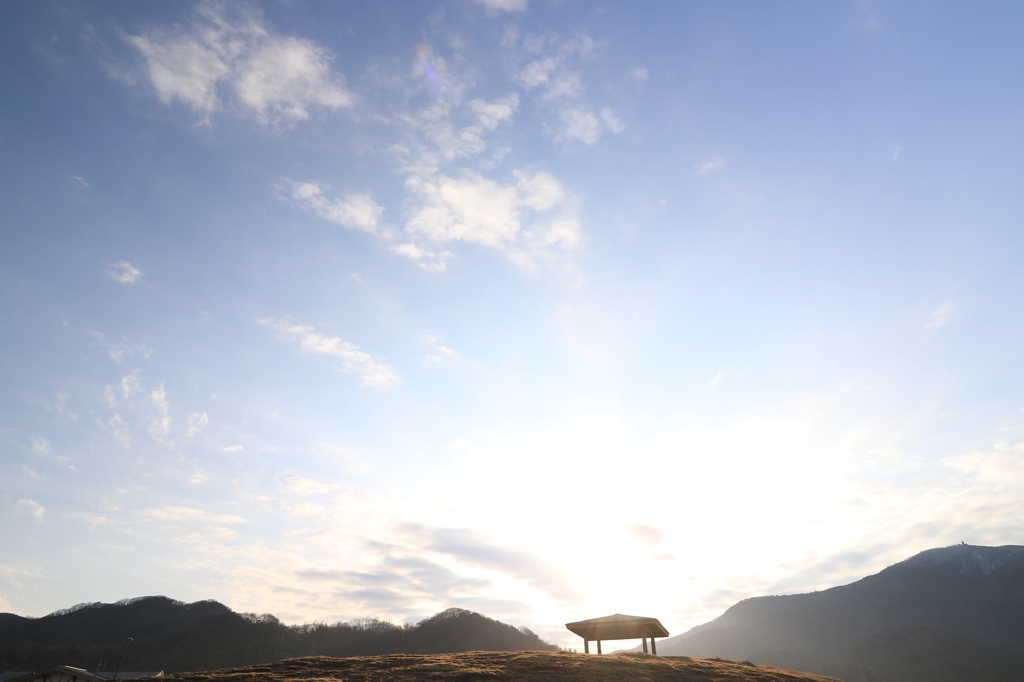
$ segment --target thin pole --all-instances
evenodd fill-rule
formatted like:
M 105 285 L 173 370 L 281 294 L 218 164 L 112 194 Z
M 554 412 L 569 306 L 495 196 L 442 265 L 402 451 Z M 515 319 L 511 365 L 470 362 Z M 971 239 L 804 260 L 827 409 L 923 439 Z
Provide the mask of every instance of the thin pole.
M 655 638 L 652 636 L 650 640 L 651 644 L 652 654 L 653 655 L 657 656 L 657 652 L 655 642 Z
M 133 638 L 130 637 L 126 639 L 125 645 L 113 678 L 111 679 L 116 680 L 127 649 L 129 643 L 133 641 Z
M 601 641 L 599 638 L 597 641 L 597 645 L 598 655 L 600 655 L 602 654 L 601 647 Z

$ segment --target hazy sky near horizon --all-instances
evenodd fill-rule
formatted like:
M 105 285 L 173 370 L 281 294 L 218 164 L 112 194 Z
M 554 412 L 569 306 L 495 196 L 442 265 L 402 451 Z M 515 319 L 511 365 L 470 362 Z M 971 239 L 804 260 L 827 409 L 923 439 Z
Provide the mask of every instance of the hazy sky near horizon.
M 1024 544 L 1024 296 L 1021 168 L 1024 155 L 1024 5 L 1007 2 L 598 2 L 535 0 L 364 3 L 266 0 L 262 2 L 41 2 L 0 4 L 0 476 L 0 610 L 36 616 L 81 602 L 160 594 L 188 601 L 212 597 L 239 611 L 273 612 L 287 622 L 378 617 L 410 622 L 455 605 L 533 629 L 552 642 L 575 644 L 562 623 L 619 612 L 658 617 L 675 635 L 748 596 L 819 589 L 858 578 L 927 548 L 952 544 Z

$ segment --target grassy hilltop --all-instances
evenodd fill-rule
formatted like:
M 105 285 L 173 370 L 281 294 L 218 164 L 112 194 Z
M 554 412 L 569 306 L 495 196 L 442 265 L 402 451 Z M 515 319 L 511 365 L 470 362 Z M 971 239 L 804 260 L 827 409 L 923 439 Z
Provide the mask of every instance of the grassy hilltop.
M 166 682 L 330 682 L 457 682 L 483 681 L 499 682 L 836 682 L 831 678 L 746 663 L 678 657 L 656 657 L 643 654 L 625 653 L 600 656 L 561 652 L 477 652 L 451 654 L 417 655 L 396 654 L 379 656 L 336 658 L 319 656 L 284 660 L 273 664 L 200 672 L 174 674 L 161 678 Z

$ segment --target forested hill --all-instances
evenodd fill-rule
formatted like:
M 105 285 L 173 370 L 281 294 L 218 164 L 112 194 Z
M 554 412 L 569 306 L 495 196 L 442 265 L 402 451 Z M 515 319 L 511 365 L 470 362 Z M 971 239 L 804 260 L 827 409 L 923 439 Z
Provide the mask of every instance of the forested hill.
M 83 646 L 90 646 L 123 642 L 129 637 L 140 639 L 154 637 L 174 632 L 210 616 L 232 613 L 229 608 L 213 600 L 185 603 L 160 596 L 133 599 L 111 604 L 96 603 L 79 605 L 58 611 L 41 618 L 27 618 L 11 614 L 0 614 L 0 641 L 19 639 L 31 642 Z
M 188 604 L 161 597 L 147 597 L 110 604 L 86 604 L 35 619 L 0 613 L 0 669 L 39 669 L 53 665 L 69 665 L 94 671 L 102 658 L 108 662 L 104 669 L 114 669 L 127 637 L 133 637 L 121 669 L 174 672 L 245 666 L 310 655 L 342 656 L 373 655 L 397 653 L 428 654 L 473 651 L 557 650 L 527 629 L 515 627 L 463 609 L 448 609 L 414 625 L 399 625 L 373 619 L 345 623 L 287 626 L 271 615 L 240 614 L 213 600 Z

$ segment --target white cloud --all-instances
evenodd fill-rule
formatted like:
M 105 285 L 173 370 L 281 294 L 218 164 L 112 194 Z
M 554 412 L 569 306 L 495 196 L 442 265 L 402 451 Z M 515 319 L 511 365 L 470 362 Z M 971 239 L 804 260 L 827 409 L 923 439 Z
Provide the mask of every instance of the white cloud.
M 528 0 L 473 0 L 478 4 L 493 10 L 500 10 L 509 12 L 514 11 L 522 11 L 526 9 L 528 5 Z
M 574 248 L 579 242 L 580 228 L 576 213 L 576 200 L 554 176 L 542 171 L 533 173 L 513 171 L 514 183 L 501 183 L 469 171 L 457 179 L 446 175 L 413 174 L 404 183 L 416 200 L 409 211 L 403 233 L 375 228 L 382 209 L 366 197 L 359 210 L 353 208 L 353 196 L 342 200 L 328 197 L 320 185 L 313 183 L 293 183 L 289 190 L 290 198 L 324 218 L 339 223 L 358 227 L 377 234 L 392 252 L 412 259 L 428 271 L 439 272 L 445 270 L 453 252 L 438 247 L 459 242 L 476 244 L 501 251 L 525 267 L 532 267 L 537 257 L 549 257 L 553 248 Z M 485 114 L 498 121 L 505 113 L 488 109 Z
M 481 99 L 474 99 L 468 102 L 468 107 L 475 115 L 480 126 L 487 130 L 492 130 L 496 128 L 503 122 L 511 121 L 513 115 L 519 104 L 519 97 L 514 94 L 489 103 Z
M 240 516 L 217 514 L 200 509 L 182 506 L 167 506 L 143 510 L 141 514 L 152 519 L 168 523 L 201 522 L 220 524 L 235 524 L 244 523 L 245 519 Z
M 166 398 L 166 391 L 162 382 L 159 387 L 150 394 L 150 400 L 158 411 L 159 416 L 151 419 L 151 425 L 149 429 L 150 435 L 156 439 L 166 438 L 170 431 L 171 419 L 169 415 L 169 405 Z
M 516 188 L 519 193 L 519 200 L 522 205 L 534 211 L 543 212 L 549 211 L 566 202 L 568 198 L 566 190 L 555 177 L 543 171 L 532 174 L 533 175 L 517 171 L 514 174 L 517 179 Z
M 240 452 L 244 450 L 244 446 L 236 444 L 237 445 L 226 446 L 220 449 L 223 452 Z
M 87 188 L 90 186 L 86 179 L 80 176 L 71 175 L 69 177 L 74 184 L 81 188 Z
M 448 556 L 465 565 L 505 574 L 517 580 L 523 581 L 533 589 L 544 593 L 565 604 L 573 604 L 581 602 L 583 598 L 574 588 L 572 581 L 561 569 L 548 563 L 524 549 L 497 545 L 483 534 L 469 529 L 453 529 L 432 527 L 416 523 L 406 523 L 405 530 L 419 542 L 423 542 L 427 550 Z
M 561 114 L 563 128 L 556 139 L 560 140 L 579 141 L 589 144 L 594 144 L 600 136 L 601 130 L 601 124 L 594 114 L 583 109 L 572 108 L 563 110 Z
M 329 66 L 329 52 L 310 41 L 293 38 L 273 38 L 265 41 L 238 65 L 236 88 L 241 101 L 255 111 L 258 119 L 265 122 L 277 119 L 297 121 L 309 118 L 308 107 L 317 106 L 332 109 L 350 106 L 354 98 L 339 83 Z
M 647 69 L 641 67 L 637 67 L 630 70 L 630 75 L 635 81 L 640 82 L 646 82 L 649 78 L 649 73 Z
M 27 514 L 31 516 L 38 522 L 42 522 L 46 511 L 43 506 L 31 499 L 19 499 L 18 504 L 18 513 Z
M 108 269 L 107 272 L 110 277 L 116 281 L 131 286 L 141 277 L 142 273 L 137 268 L 127 261 L 120 261 L 112 264 Z
M 68 406 L 69 394 L 59 391 L 56 395 L 56 402 L 45 401 L 46 409 L 68 416 L 73 421 L 77 421 L 79 416 L 77 412 Z
M 207 472 L 197 467 L 192 474 L 187 477 L 188 482 L 193 485 L 201 485 L 206 483 L 209 478 Z
M 620 133 L 625 129 L 625 125 L 610 108 L 605 107 L 601 109 L 600 113 L 602 120 L 609 131 L 616 134 Z
M 137 370 L 131 374 L 123 376 L 120 385 L 121 390 L 125 398 L 129 398 L 141 390 L 141 384 L 138 375 L 138 370 Z
M 187 419 L 187 430 L 186 435 L 190 438 L 202 430 L 209 425 L 209 418 L 207 413 L 192 412 Z
M 726 372 L 723 367 L 716 375 L 714 378 L 709 381 L 709 386 L 717 386 L 721 379 L 725 376 Z
M 629 534 L 635 538 L 649 545 L 654 546 L 662 543 L 666 539 L 666 534 L 661 530 L 655 527 L 645 524 L 638 523 L 631 526 L 628 529 Z
M 532 55 L 530 61 L 516 71 L 514 79 L 527 90 L 540 90 L 542 101 L 549 103 L 548 109 L 557 114 L 558 123 L 552 127 L 556 141 L 579 141 L 592 145 L 606 132 L 619 133 L 626 127 L 610 107 L 602 107 L 597 115 L 584 99 L 585 89 L 581 72 L 573 66 L 591 59 L 598 50 L 598 46 L 588 35 L 582 34 L 568 41 L 553 36 L 546 40 L 530 34 L 523 38 L 520 45 L 524 53 Z M 515 38 L 509 38 L 509 47 L 514 47 Z
M 695 166 L 695 169 L 698 175 L 704 176 L 720 170 L 725 167 L 725 158 L 718 156 L 700 163 Z
M 321 495 L 336 492 L 342 488 L 341 484 L 327 483 L 300 476 L 291 476 L 286 479 L 285 484 L 281 486 L 282 491 L 303 495 Z
M 429 104 L 413 112 L 400 110 L 390 119 L 405 125 L 405 138 L 386 148 L 399 170 L 407 174 L 405 187 L 410 196 L 401 228 L 382 223 L 384 209 L 369 194 L 332 194 L 324 183 L 312 181 L 287 181 L 276 187 L 281 198 L 328 221 L 375 235 L 387 250 L 415 261 L 420 267 L 431 272 L 444 272 L 454 255 L 449 246 L 456 243 L 475 244 L 498 250 L 524 267 L 531 269 L 539 258 L 550 258 L 556 248 L 570 248 L 578 245 L 580 228 L 576 213 L 577 202 L 550 174 L 513 172 L 514 182 L 503 182 L 467 169 L 445 173 L 446 164 L 477 158 L 478 168 L 494 169 L 512 148 L 506 144 L 484 157 L 491 135 L 513 121 L 521 100 L 515 93 L 493 99 L 473 98 L 464 102 L 464 94 L 473 84 L 474 73 L 454 73 L 450 64 L 426 48 L 419 50 L 409 78 L 399 79 L 413 93 L 429 94 Z M 593 131 L 571 130 L 569 136 L 591 142 L 604 132 L 622 130 L 622 122 L 606 107 L 598 116 L 587 111 Z M 585 37 L 557 41 L 558 58 L 550 62 L 553 70 L 561 59 L 591 53 L 594 43 Z M 535 78 L 543 80 L 546 76 L 540 72 Z
M 395 370 L 385 363 L 376 360 L 353 344 L 336 337 L 329 337 L 317 331 L 314 327 L 296 324 L 287 320 L 276 320 L 269 318 L 257 320 L 262 324 L 270 325 L 285 337 L 297 343 L 306 350 L 317 354 L 333 356 L 342 359 L 341 371 L 360 375 L 363 387 L 385 388 L 399 382 Z
M 897 144 L 894 149 L 891 155 L 891 161 L 896 162 L 900 159 L 902 152 L 902 145 Z
M 957 297 L 943 302 L 929 314 L 925 327 L 927 332 L 931 334 L 948 325 L 960 316 L 971 299 L 963 297 Z
M 52 453 L 52 446 L 48 439 L 41 437 L 32 437 L 32 448 L 36 455 L 41 457 L 45 457 Z
M 580 141 L 590 145 L 595 143 L 603 133 L 610 132 L 618 134 L 626 127 L 610 108 L 605 107 L 600 112 L 600 118 L 590 111 L 583 108 L 572 107 L 561 110 L 562 128 L 555 140 L 570 141 Z
M 99 422 L 100 426 L 107 430 L 121 446 L 127 449 L 131 447 L 131 432 L 127 425 L 118 413 L 107 422 Z
M 462 91 L 469 87 L 469 76 L 458 76 L 447 73 L 438 62 L 438 76 L 450 84 L 444 89 L 448 94 L 442 98 L 432 100 L 431 104 L 414 113 L 399 113 L 396 118 L 407 126 L 408 138 L 403 142 L 393 145 L 390 150 L 399 162 L 399 167 L 406 172 L 419 175 L 435 174 L 445 162 L 476 157 L 488 150 L 487 135 L 503 124 L 510 124 L 519 105 L 519 96 L 512 94 L 492 101 L 476 98 L 462 105 Z
M 473 242 L 493 247 L 515 238 L 520 228 L 518 219 L 519 203 L 516 187 L 503 185 L 475 174 L 459 179 L 442 176 L 432 182 L 416 177 L 407 180 L 407 187 L 422 197 L 423 202 L 406 223 L 407 230 L 436 242 L 459 241 Z
M 537 257 L 550 256 L 550 248 L 573 248 L 578 244 L 580 228 L 575 213 L 574 200 L 557 179 L 545 172 L 529 173 L 515 171 L 515 184 L 502 184 L 473 173 L 468 173 L 459 179 L 443 175 L 427 179 L 416 176 L 407 179 L 406 186 L 419 196 L 420 202 L 410 213 L 405 229 L 411 236 L 438 244 L 457 242 L 474 243 L 501 251 L 525 267 L 531 267 Z
M 152 354 L 152 349 L 142 344 L 130 344 L 126 342 L 115 344 L 108 345 L 108 354 L 116 364 L 120 364 L 128 357 L 136 355 L 147 359 Z
M 130 357 L 137 356 L 144 358 L 148 358 L 152 353 L 152 349 L 141 343 L 133 344 L 126 339 L 116 343 L 108 340 L 105 335 L 99 332 L 92 332 L 98 341 L 107 348 L 107 352 L 110 358 L 117 364 L 122 364 L 124 360 Z
M 285 503 L 280 504 L 282 508 L 288 516 L 298 518 L 314 516 L 319 516 L 327 513 L 327 509 L 322 505 L 311 502 L 303 502 L 295 504 Z
M 421 339 L 424 343 L 430 346 L 432 353 L 425 356 L 426 362 L 431 365 L 436 365 L 445 360 L 450 360 L 456 357 L 456 352 L 452 349 L 444 345 L 437 343 L 439 339 L 432 335 L 426 335 Z
M 360 230 L 377 235 L 383 209 L 367 194 L 348 194 L 342 199 L 330 199 L 325 196 L 323 187 L 315 183 L 305 182 L 289 182 L 280 188 L 285 192 L 287 197 L 303 208 L 326 220 L 343 226 Z
M 581 73 L 573 66 L 591 59 L 599 47 L 587 34 L 581 34 L 572 39 L 566 40 L 553 36 L 546 40 L 537 36 L 528 34 L 522 40 L 520 46 L 525 54 L 532 55 L 529 62 L 515 73 L 514 78 L 527 90 L 540 89 L 543 100 L 551 101 L 581 98 L 585 93 Z M 514 47 L 514 40 L 510 40 L 507 47 Z
M 289 124 L 309 118 L 311 109 L 334 110 L 352 105 L 354 98 L 344 85 L 344 77 L 332 71 L 330 51 L 309 40 L 277 35 L 255 14 L 235 6 L 229 11 L 222 5 L 210 3 L 200 6 L 195 18 L 187 25 L 142 36 L 130 36 L 126 39 L 144 58 L 148 80 L 163 104 L 179 101 L 205 117 L 225 107 L 225 102 L 239 113 L 251 117 L 264 124 Z
M 525 88 L 532 89 L 549 82 L 552 75 L 559 65 L 559 60 L 554 57 L 549 56 L 534 61 L 529 64 L 519 72 L 518 79 Z

